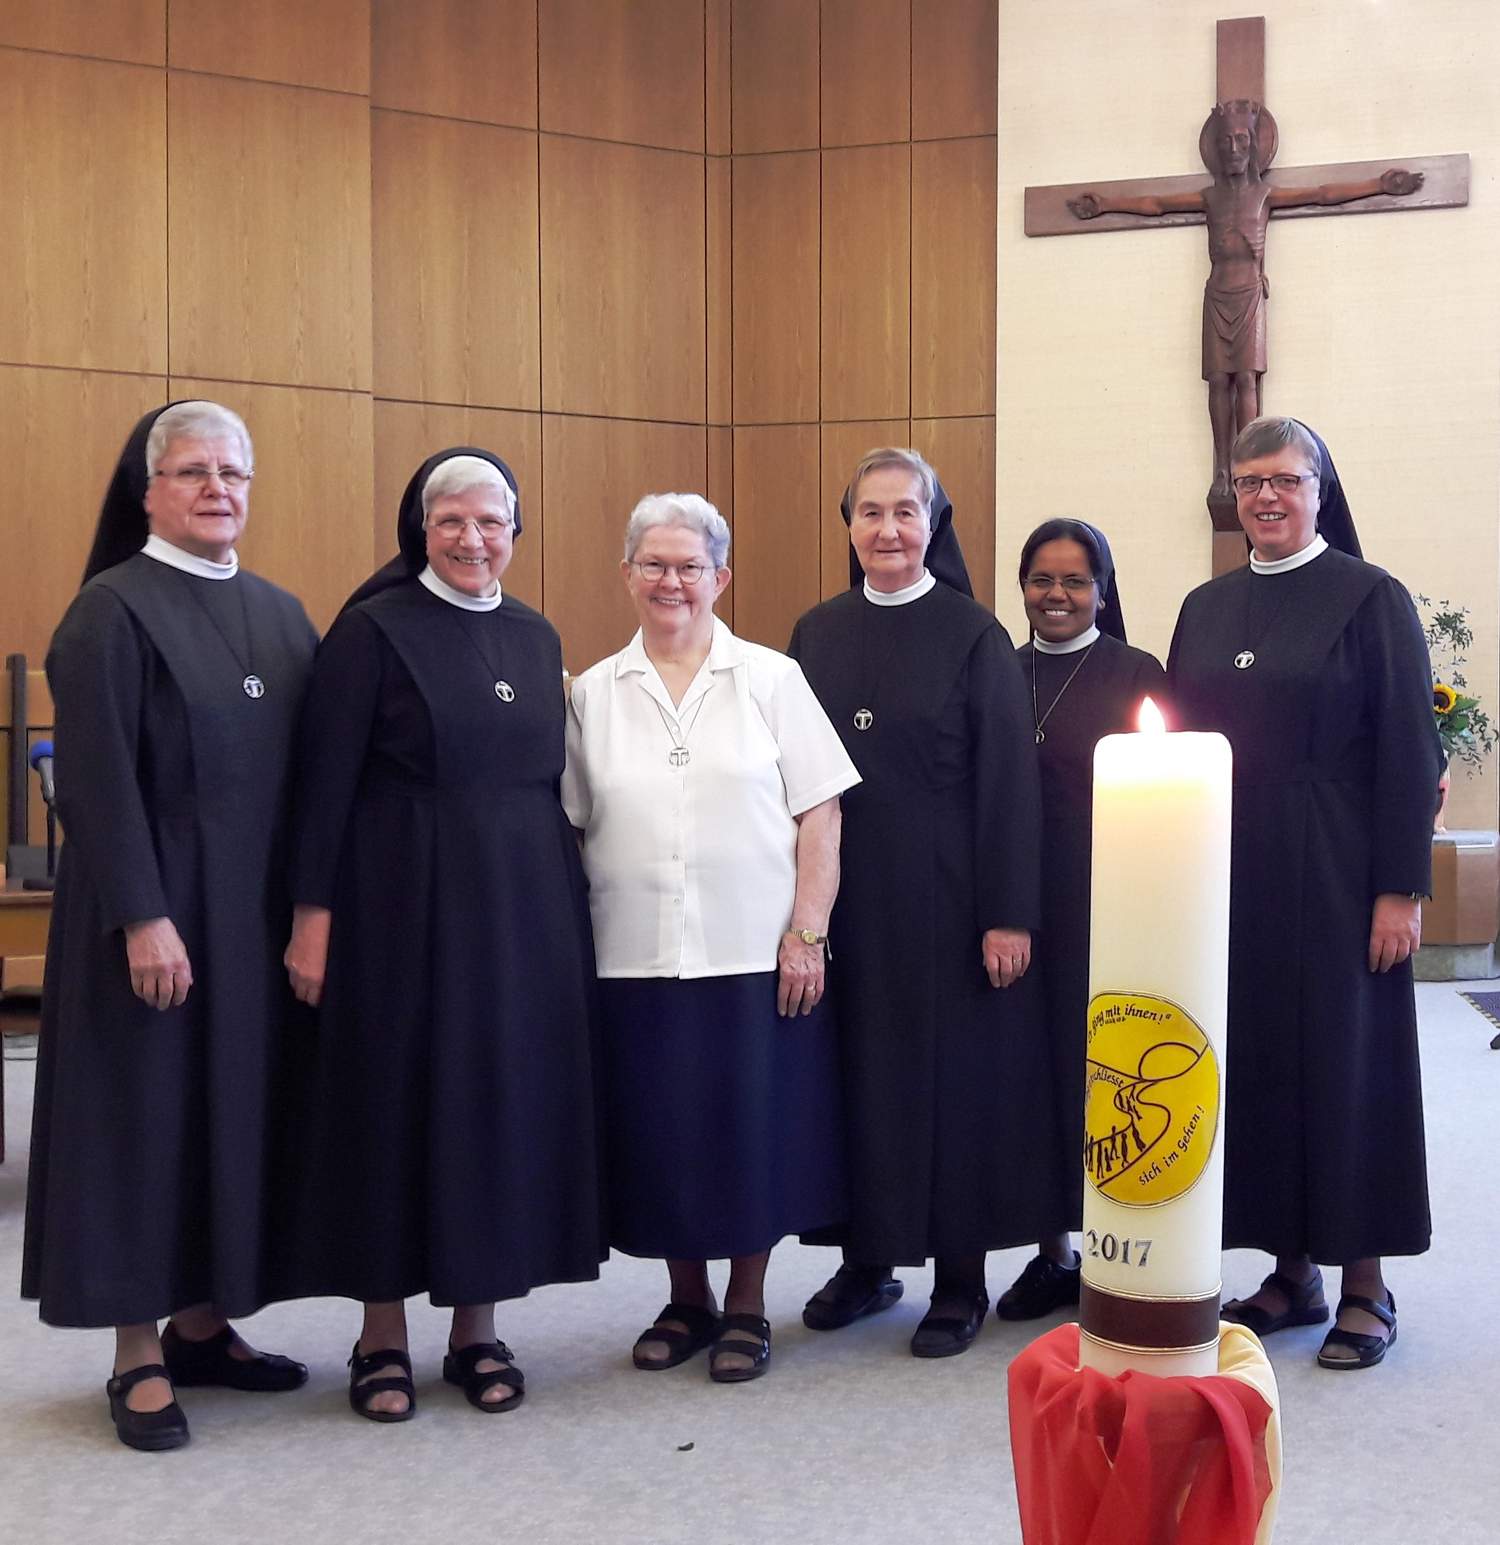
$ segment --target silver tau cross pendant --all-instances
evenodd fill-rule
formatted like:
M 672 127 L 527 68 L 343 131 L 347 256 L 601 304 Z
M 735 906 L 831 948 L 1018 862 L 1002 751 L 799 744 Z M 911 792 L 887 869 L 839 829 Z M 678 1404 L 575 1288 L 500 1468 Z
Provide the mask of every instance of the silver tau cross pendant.
M 242 689 L 247 697 L 253 700 L 263 697 L 266 690 L 264 682 L 257 675 L 249 674 L 243 679 Z
M 853 718 L 854 727 L 860 731 L 867 731 L 873 724 L 873 713 L 867 708 L 859 708 Z
M 503 703 L 511 703 L 515 697 L 515 692 L 508 682 L 501 680 L 497 680 L 494 687 L 495 694 Z
M 1253 651 L 1245 650 L 1236 655 L 1233 663 L 1236 669 L 1245 670 L 1254 665 L 1256 657 Z
M 670 751 L 668 759 L 670 765 L 675 768 L 681 768 L 687 766 L 690 761 L 690 750 L 685 746 L 676 746 Z
M 1035 744 L 1040 745 L 1045 742 L 1046 737 L 1044 731 L 1039 728 L 1035 732 Z

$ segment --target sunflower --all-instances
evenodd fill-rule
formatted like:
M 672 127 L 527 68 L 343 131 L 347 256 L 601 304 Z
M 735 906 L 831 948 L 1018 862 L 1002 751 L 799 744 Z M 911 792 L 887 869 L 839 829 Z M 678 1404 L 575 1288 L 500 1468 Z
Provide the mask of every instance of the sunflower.
M 1433 685 L 1433 703 L 1434 711 L 1439 715 L 1446 716 L 1452 712 L 1458 701 L 1458 695 L 1453 688 L 1439 682 Z

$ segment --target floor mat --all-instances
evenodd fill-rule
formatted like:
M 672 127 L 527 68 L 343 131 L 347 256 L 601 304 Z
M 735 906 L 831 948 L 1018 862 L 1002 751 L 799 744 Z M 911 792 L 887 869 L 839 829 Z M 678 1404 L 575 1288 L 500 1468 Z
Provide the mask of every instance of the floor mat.
M 1500 1027 L 1500 992 L 1487 992 L 1485 993 L 1463 993 L 1459 995 L 1483 1015 L 1492 1025 Z M 1500 1032 L 1491 1039 L 1490 1048 L 1500 1050 Z

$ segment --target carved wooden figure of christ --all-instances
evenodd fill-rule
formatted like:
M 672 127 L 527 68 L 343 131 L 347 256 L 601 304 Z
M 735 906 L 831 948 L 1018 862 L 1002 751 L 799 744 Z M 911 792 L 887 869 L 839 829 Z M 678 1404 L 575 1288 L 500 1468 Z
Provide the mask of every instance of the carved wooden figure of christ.
M 1238 431 L 1262 410 L 1261 380 L 1266 369 L 1266 302 L 1269 292 L 1264 263 L 1267 227 L 1273 214 L 1305 215 L 1409 207 L 1448 207 L 1467 203 L 1468 157 L 1423 157 L 1398 168 L 1367 163 L 1307 168 L 1267 175 L 1278 141 L 1275 119 L 1264 106 L 1264 17 L 1218 22 L 1218 102 L 1200 131 L 1199 151 L 1213 181 L 1182 177 L 1026 189 L 1026 234 L 1062 236 L 1091 229 L 1202 222 L 1207 224 L 1210 267 L 1203 300 L 1202 375 L 1207 383 L 1213 446 L 1213 474 L 1207 501 L 1215 532 L 1239 532 L 1235 502 L 1229 480 L 1229 450 Z

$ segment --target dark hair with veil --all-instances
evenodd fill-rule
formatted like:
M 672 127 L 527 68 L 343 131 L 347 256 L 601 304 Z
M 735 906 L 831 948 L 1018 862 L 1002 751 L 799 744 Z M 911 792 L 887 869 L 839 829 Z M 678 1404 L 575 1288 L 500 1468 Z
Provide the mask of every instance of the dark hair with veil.
M 1034 555 L 1041 546 L 1053 540 L 1072 540 L 1078 542 L 1089 555 L 1091 570 L 1099 591 L 1099 610 L 1095 621 L 1100 630 L 1123 642 L 1128 642 L 1112 555 L 1107 539 L 1099 528 L 1077 519 L 1055 518 L 1042 523 L 1027 537 L 1021 552 L 1018 574 L 1019 581 L 1023 587 Z

